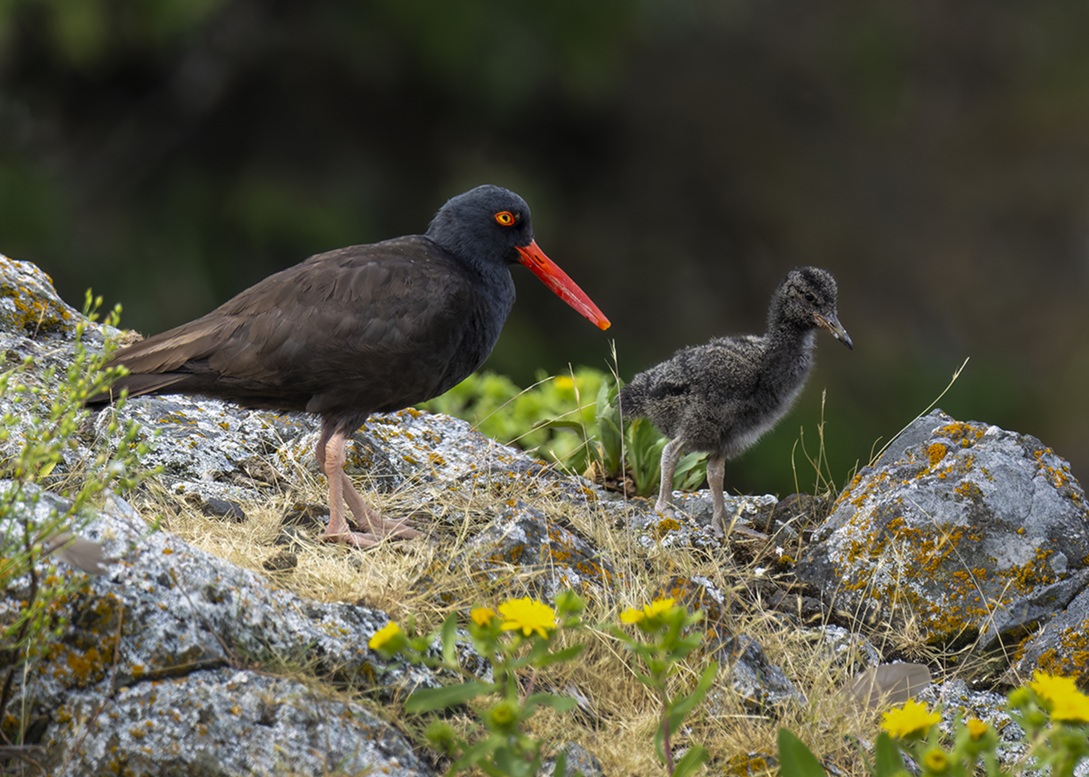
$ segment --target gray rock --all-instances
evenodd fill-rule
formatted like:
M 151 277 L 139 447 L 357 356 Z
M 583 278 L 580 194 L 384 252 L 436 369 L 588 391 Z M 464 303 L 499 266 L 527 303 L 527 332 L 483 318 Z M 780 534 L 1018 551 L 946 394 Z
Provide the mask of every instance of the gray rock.
M 639 543 L 644 547 L 686 547 L 715 548 L 723 546 L 723 540 L 714 534 L 711 527 L 712 503 L 709 489 L 694 492 L 674 492 L 671 500 L 674 507 L 674 516 L 663 516 L 654 510 L 653 501 L 640 499 L 629 502 L 614 503 L 613 509 L 622 512 L 625 522 L 637 533 Z M 778 500 L 772 495 L 748 496 L 736 496 L 728 494 L 724 496 L 728 528 L 735 515 L 739 527 L 750 528 L 761 523 L 773 510 Z
M 830 517 L 818 530 L 798 566 L 798 576 L 816 586 L 839 607 L 876 616 L 893 624 L 912 620 L 924 629 L 930 641 L 964 643 L 988 627 L 994 614 L 1043 588 L 1076 575 L 1089 562 L 1089 515 L 1083 490 L 1071 475 L 1068 464 L 1035 438 L 975 422 L 959 422 L 938 411 L 913 423 L 874 466 L 863 469 L 839 497 Z
M 1089 684 L 1089 589 L 1084 589 L 1044 624 L 1039 631 L 1019 646 L 1019 655 L 1013 667 L 1009 680 L 1015 684 L 1031 678 L 1033 672 L 1038 669 L 1049 673 L 1075 677 L 1083 688 Z
M 1089 569 L 1083 569 L 1064 579 L 1050 585 L 1043 586 L 995 611 L 979 642 L 984 650 L 997 650 L 1015 645 L 1055 617 L 1063 617 L 1074 599 L 1089 587 Z
M 36 341 L 70 340 L 74 335 L 76 323 L 82 319 L 81 314 L 62 300 L 56 293 L 50 277 L 33 263 L 14 260 L 0 253 L 0 331 L 8 337 L 21 337 Z
M 276 774 L 283 764 L 316 764 L 309 774 L 351 763 L 350 775 L 371 767 L 405 775 L 428 773 L 402 738 L 330 690 L 315 692 L 298 682 L 270 677 L 260 666 L 299 667 L 338 685 L 372 689 L 381 698 L 437 683 L 425 670 L 381 658 L 366 647 L 370 636 L 389 621 L 386 615 L 358 605 L 316 603 L 270 587 L 260 577 L 203 552 L 166 533 L 152 533 L 126 503 L 114 497 L 82 533 L 105 546 L 107 556 L 115 560 L 105 576 L 91 578 L 57 606 L 56 615 L 70 624 L 48 655 L 50 660 L 32 663 L 17 690 L 33 717 L 49 722 L 45 744 L 59 774 L 105 773 L 114 764 L 126 765 L 132 774 Z M 67 513 L 69 507 L 61 497 L 28 489 L 31 499 L 0 518 L 0 536 L 28 516 L 41 523 L 53 512 Z M 15 581 L 0 604 L 0 618 L 27 595 L 28 580 Z M 279 710 L 271 724 L 259 703 Z M 325 767 L 312 760 L 327 747 Z M 324 715 L 315 711 L 315 698 L 323 698 Z M 211 732 L 201 738 L 194 719 Z M 279 736 L 277 727 L 295 727 Z M 194 704 L 199 716 L 189 720 Z
M 604 771 L 598 759 L 591 753 L 579 744 L 570 742 L 563 745 L 560 749 L 565 758 L 565 769 L 562 773 L 562 777 L 604 777 Z M 539 777 L 554 777 L 557 759 L 553 757 L 545 761 L 538 773 Z
M 399 777 L 422 777 L 435 774 L 413 751 L 401 733 L 361 705 L 299 681 L 224 667 L 153 682 L 121 684 L 105 703 L 100 693 L 80 693 L 66 699 L 55 712 L 56 724 L 50 727 L 43 744 L 51 757 L 46 765 L 55 777 L 114 774 L 169 776 L 213 775 L 217 777 L 284 774 L 393 775 Z
M 1025 767 L 1023 759 L 1027 750 L 1024 731 L 1008 712 L 1006 698 L 1003 694 L 985 690 L 973 690 L 961 679 L 954 679 L 938 684 L 933 684 L 919 693 L 916 700 L 940 713 L 942 718 L 939 727 L 946 736 L 953 737 L 956 725 L 969 717 L 975 717 L 990 725 L 997 735 L 997 756 L 1000 765 L 1007 769 L 1015 763 Z M 1086 777 L 1089 773 L 1089 761 L 1083 760 L 1074 771 L 1075 777 Z
M 122 409 L 104 408 L 94 414 L 94 427 L 101 436 L 110 436 L 106 426 L 116 417 L 124 423 L 136 421 L 140 430 L 140 440 L 151 445 L 151 452 L 144 460 L 145 465 L 161 469 L 161 481 L 167 483 L 172 494 L 201 500 L 262 501 L 290 486 L 285 480 L 282 449 L 316 431 L 316 421 L 306 414 L 280 414 L 250 411 L 232 404 L 209 398 L 169 395 L 130 398 Z
M 775 708 L 783 705 L 802 706 L 806 703 L 805 697 L 795 686 L 780 667 L 771 662 L 763 648 L 756 640 L 747 635 L 740 635 L 724 643 L 718 652 L 720 662 L 726 669 L 726 675 L 731 688 L 752 712 L 763 715 L 775 715 Z
M 543 513 L 522 503 L 502 509 L 499 516 L 467 543 L 466 549 L 450 561 L 452 568 L 478 571 L 494 580 L 508 576 L 511 566 L 538 573 L 532 578 L 536 597 L 551 602 L 560 591 L 571 589 L 584 595 L 591 592 L 602 598 L 610 598 L 617 576 L 613 562 L 605 553 L 573 528 L 548 519 Z

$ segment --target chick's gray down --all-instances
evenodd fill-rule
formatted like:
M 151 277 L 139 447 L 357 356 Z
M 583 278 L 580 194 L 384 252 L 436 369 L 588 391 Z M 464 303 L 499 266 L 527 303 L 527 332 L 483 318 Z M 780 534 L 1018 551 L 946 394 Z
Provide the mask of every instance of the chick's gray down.
M 708 479 L 714 505 L 713 526 L 717 532 L 725 531 L 725 511 L 722 487 L 726 461 L 743 453 L 786 414 L 799 395 L 812 367 L 816 328 L 824 328 L 850 349 L 854 344 L 837 317 L 837 283 L 828 271 L 811 266 L 792 269 L 771 297 L 766 334 L 715 338 L 707 344 L 682 348 L 669 359 L 636 375 L 620 393 L 621 410 L 628 416 L 645 416 L 670 440 L 662 453 L 662 482 L 656 510 L 669 513 L 674 467 L 684 452 L 708 452 Z

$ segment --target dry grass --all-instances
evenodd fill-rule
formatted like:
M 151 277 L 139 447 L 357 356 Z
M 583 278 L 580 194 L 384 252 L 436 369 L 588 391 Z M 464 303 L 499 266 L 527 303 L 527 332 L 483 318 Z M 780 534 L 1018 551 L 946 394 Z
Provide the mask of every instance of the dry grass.
M 845 775 L 866 773 L 852 738 L 871 741 L 877 732 L 877 715 L 846 703 L 840 689 L 860 665 L 834 655 L 816 629 L 806 629 L 764 600 L 776 561 L 748 544 L 707 551 L 639 546 L 630 530 L 618 527 L 599 507 L 581 511 L 551 495 L 543 485 L 532 499 L 534 506 L 587 536 L 617 565 L 617 585 L 611 598 L 589 596 L 586 623 L 616 623 L 623 608 L 644 605 L 673 577 L 704 577 L 727 596 L 716 626 L 723 635 L 747 634 L 763 646 L 771 663 L 780 666 L 807 700 L 805 704 L 754 712 L 731 688 L 723 673 L 676 743 L 699 742 L 711 752 L 717 774 L 776 774 L 773 765 L 761 771 L 761 756 L 775 753 L 777 727 L 786 725 Z M 451 522 L 419 521 L 424 537 L 410 542 L 389 542 L 365 551 L 317 543 L 315 529 L 303 530 L 287 545 L 275 544 L 282 534 L 281 518 L 298 499 L 323 504 L 325 484 L 302 468 L 282 475 L 301 490 L 293 498 L 282 494 L 263 504 L 244 505 L 248 520 L 240 524 L 205 516 L 177 498 L 159 494 L 153 512 L 162 516 L 162 527 L 210 553 L 270 578 L 276 585 L 317 601 L 361 602 L 387 612 L 399 622 L 413 616 L 419 630 L 437 627 L 449 613 L 533 592 L 531 573 L 512 565 L 493 581 L 450 564 L 475 534 L 491 506 L 527 496 L 525 490 L 459 494 L 440 509 L 465 518 Z M 608 632 L 593 630 L 582 634 L 590 643 L 578 661 L 551 668 L 536 679 L 537 685 L 586 700 L 567 715 L 542 710 L 533 720 L 533 733 L 548 742 L 576 741 L 595 753 L 608 775 L 664 775 L 654 753 L 653 737 L 660 718 L 656 699 L 635 678 L 629 654 Z M 921 635 L 902 630 L 887 634 L 879 648 L 908 659 L 923 654 Z M 367 494 L 388 515 L 408 515 L 415 509 L 412 483 L 393 494 Z M 675 679 L 678 691 L 692 686 L 712 654 L 698 651 Z M 297 567 L 285 573 L 268 573 L 263 561 L 287 549 L 297 555 Z M 418 738 L 419 727 L 404 720 L 400 709 L 387 709 L 384 715 Z M 471 718 L 455 717 L 453 726 L 472 726 Z

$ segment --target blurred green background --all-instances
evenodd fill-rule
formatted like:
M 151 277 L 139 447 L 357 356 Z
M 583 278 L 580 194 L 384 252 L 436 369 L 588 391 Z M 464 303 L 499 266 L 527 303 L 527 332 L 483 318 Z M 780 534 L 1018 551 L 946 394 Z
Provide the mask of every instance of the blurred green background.
M 1076 476 L 1089 474 L 1089 337 L 1089 45 L 1089 5 L 1082 0 L 1024 3 L 997 0 L 882 2 L 567 0 L 529 4 L 403 0 L 298 3 L 235 0 L 0 0 L 0 252 L 42 265 L 68 301 L 78 304 L 87 286 L 125 308 L 124 324 L 149 334 L 202 314 L 261 277 L 322 250 L 422 231 L 445 198 L 485 181 L 512 187 L 532 204 L 539 243 L 613 319 L 613 330 L 601 334 L 522 271 L 515 270 L 520 299 L 488 367 L 527 385 L 538 369 L 562 373 L 569 363 L 606 368 L 612 337 L 625 379 L 683 346 L 725 334 L 762 330 L 769 294 L 791 265 L 821 264 L 840 279 L 840 318 L 855 338 L 854 353 L 821 335 L 816 370 L 796 410 L 765 441 L 728 469 L 727 488 L 748 492 L 792 490 L 791 450 L 802 426 L 812 449 L 826 388 L 826 437 L 832 473 L 838 480 L 934 399 L 966 356 L 972 362 L 941 405 L 954 414 L 1037 435 L 1073 463 Z

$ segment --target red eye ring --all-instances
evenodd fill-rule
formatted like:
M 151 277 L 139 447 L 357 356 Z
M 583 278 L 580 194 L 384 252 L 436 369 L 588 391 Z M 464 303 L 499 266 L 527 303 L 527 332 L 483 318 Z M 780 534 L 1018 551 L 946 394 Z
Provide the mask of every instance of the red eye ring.
M 516 217 L 509 211 L 499 211 L 494 216 L 495 221 L 502 226 L 507 227 L 513 226 L 516 221 Z

